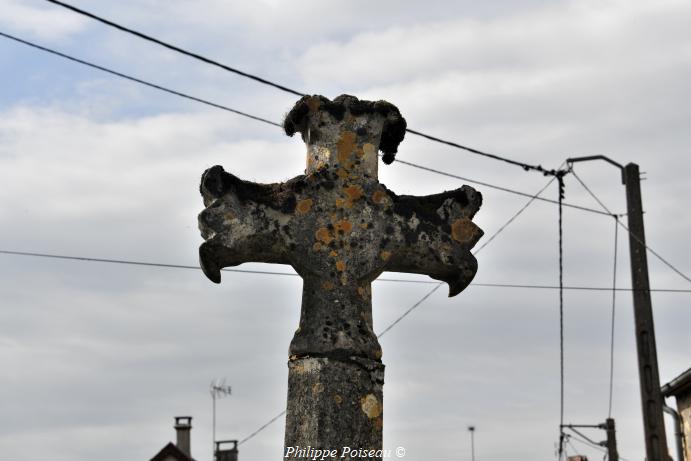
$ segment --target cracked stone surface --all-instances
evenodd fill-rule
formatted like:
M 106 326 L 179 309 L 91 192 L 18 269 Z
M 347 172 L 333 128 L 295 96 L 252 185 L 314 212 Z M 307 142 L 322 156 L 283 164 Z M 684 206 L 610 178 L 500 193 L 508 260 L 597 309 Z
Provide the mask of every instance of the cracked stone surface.
M 306 173 L 281 184 L 258 184 L 241 180 L 217 165 L 204 172 L 200 188 L 206 209 L 199 215 L 199 226 L 205 242 L 200 247 L 200 264 L 208 278 L 219 284 L 221 268 L 251 262 L 290 264 L 304 280 L 300 322 L 289 348 L 289 383 L 285 445 L 328 449 L 349 446 L 365 449 L 382 449 L 383 393 L 384 369 L 381 349 L 372 327 L 371 282 L 384 271 L 425 274 L 448 284 L 450 297 L 458 294 L 473 280 L 478 264 L 470 252 L 483 233 L 471 220 L 482 204 L 481 194 L 469 186 L 429 196 L 396 195 L 377 180 L 379 150 L 385 163 L 393 162 L 407 125 L 396 107 L 383 101 L 372 102 L 345 95 L 331 101 L 321 96 L 306 96 L 299 100 L 283 122 L 288 136 L 299 132 L 307 145 Z

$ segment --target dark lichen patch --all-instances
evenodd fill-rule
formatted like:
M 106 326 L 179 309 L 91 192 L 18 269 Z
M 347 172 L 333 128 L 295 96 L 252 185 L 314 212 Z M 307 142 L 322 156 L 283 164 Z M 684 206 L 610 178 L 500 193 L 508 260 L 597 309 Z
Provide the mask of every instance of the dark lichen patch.
M 455 190 L 421 197 L 404 195 L 398 196 L 392 192 L 388 191 L 394 202 L 394 211 L 399 215 L 407 219 L 411 219 L 415 214 L 420 221 L 431 223 L 437 225 L 448 225 L 449 216 L 444 215 L 440 216 L 438 212 L 446 200 L 451 199 L 463 208 L 467 210 L 469 217 L 472 217 L 480 207 L 481 203 L 481 197 L 474 197 L 475 201 L 471 202 L 467 196 L 465 187 Z M 447 232 L 451 229 L 445 229 Z
M 304 176 L 299 176 L 285 183 L 261 184 L 242 180 L 228 172 L 225 172 L 221 166 L 217 165 L 204 172 L 200 185 L 200 192 L 205 198 L 219 198 L 228 193 L 234 193 L 241 202 L 251 201 L 291 215 L 295 210 L 296 204 L 295 191 L 304 187 Z
M 394 161 L 398 146 L 405 136 L 407 124 L 397 107 L 385 101 L 372 101 L 360 100 L 354 96 L 344 94 L 339 96 L 332 101 L 320 95 L 304 96 L 299 100 L 285 117 L 283 123 L 284 132 L 289 136 L 293 136 L 296 132 L 300 132 L 304 138 L 307 133 L 310 116 L 317 110 L 326 112 L 337 122 L 342 122 L 348 113 L 355 117 L 367 114 L 378 114 L 384 118 L 383 128 L 380 140 L 379 150 L 384 154 L 382 159 L 386 165 Z M 365 135 L 358 132 L 357 135 Z

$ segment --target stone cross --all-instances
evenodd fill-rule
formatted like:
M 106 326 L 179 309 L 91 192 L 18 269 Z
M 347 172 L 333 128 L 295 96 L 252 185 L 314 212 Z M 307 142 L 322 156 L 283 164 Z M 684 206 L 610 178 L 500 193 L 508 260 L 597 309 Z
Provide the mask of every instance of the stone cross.
M 251 262 L 289 264 L 304 279 L 300 322 L 289 348 L 289 380 L 284 454 L 289 459 L 305 458 L 308 450 L 337 450 L 336 455 L 325 459 L 381 459 L 382 440 L 384 367 L 381 348 L 372 327 L 371 283 L 384 271 L 424 274 L 449 284 L 449 296 L 455 296 L 472 281 L 478 266 L 470 251 L 483 233 L 471 220 L 481 206 L 481 195 L 469 186 L 429 196 L 397 195 L 378 182 L 378 151 L 382 151 L 384 164 L 392 162 L 407 125 L 396 107 L 384 101 L 371 102 L 344 95 L 331 101 L 322 96 L 306 96 L 299 100 L 283 121 L 286 134 L 300 133 L 307 146 L 306 173 L 283 183 L 261 184 L 244 181 L 214 165 L 203 174 L 200 188 L 206 208 L 199 216 L 199 226 L 205 242 L 200 247 L 200 264 L 206 276 L 219 284 L 221 268 Z M 360 452 L 351 451 L 341 458 L 343 446 Z

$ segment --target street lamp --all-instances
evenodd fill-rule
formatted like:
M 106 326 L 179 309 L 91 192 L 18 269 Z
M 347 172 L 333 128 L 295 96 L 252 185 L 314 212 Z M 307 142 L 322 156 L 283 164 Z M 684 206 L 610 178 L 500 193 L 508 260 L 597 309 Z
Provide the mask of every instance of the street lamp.
M 471 461 L 475 461 L 474 439 L 474 436 L 475 426 L 470 425 L 472 426 L 468 426 L 468 430 L 470 434 L 471 442 Z

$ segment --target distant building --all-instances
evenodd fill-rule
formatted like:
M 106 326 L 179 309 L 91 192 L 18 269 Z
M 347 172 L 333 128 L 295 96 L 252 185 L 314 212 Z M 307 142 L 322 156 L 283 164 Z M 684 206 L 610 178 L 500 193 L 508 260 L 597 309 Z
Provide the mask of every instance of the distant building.
M 170 442 L 159 451 L 150 461 L 195 461 L 191 455 L 191 423 L 192 417 L 185 416 L 183 417 L 175 417 L 175 423 L 174 427 L 177 434 L 177 445 Z
M 680 430 L 681 434 L 677 441 L 681 446 L 679 450 L 683 452 L 684 460 L 691 461 L 691 368 L 690 368 L 668 383 L 662 386 L 661 390 L 663 397 L 675 397 L 677 404 L 677 410 L 680 420 Z

